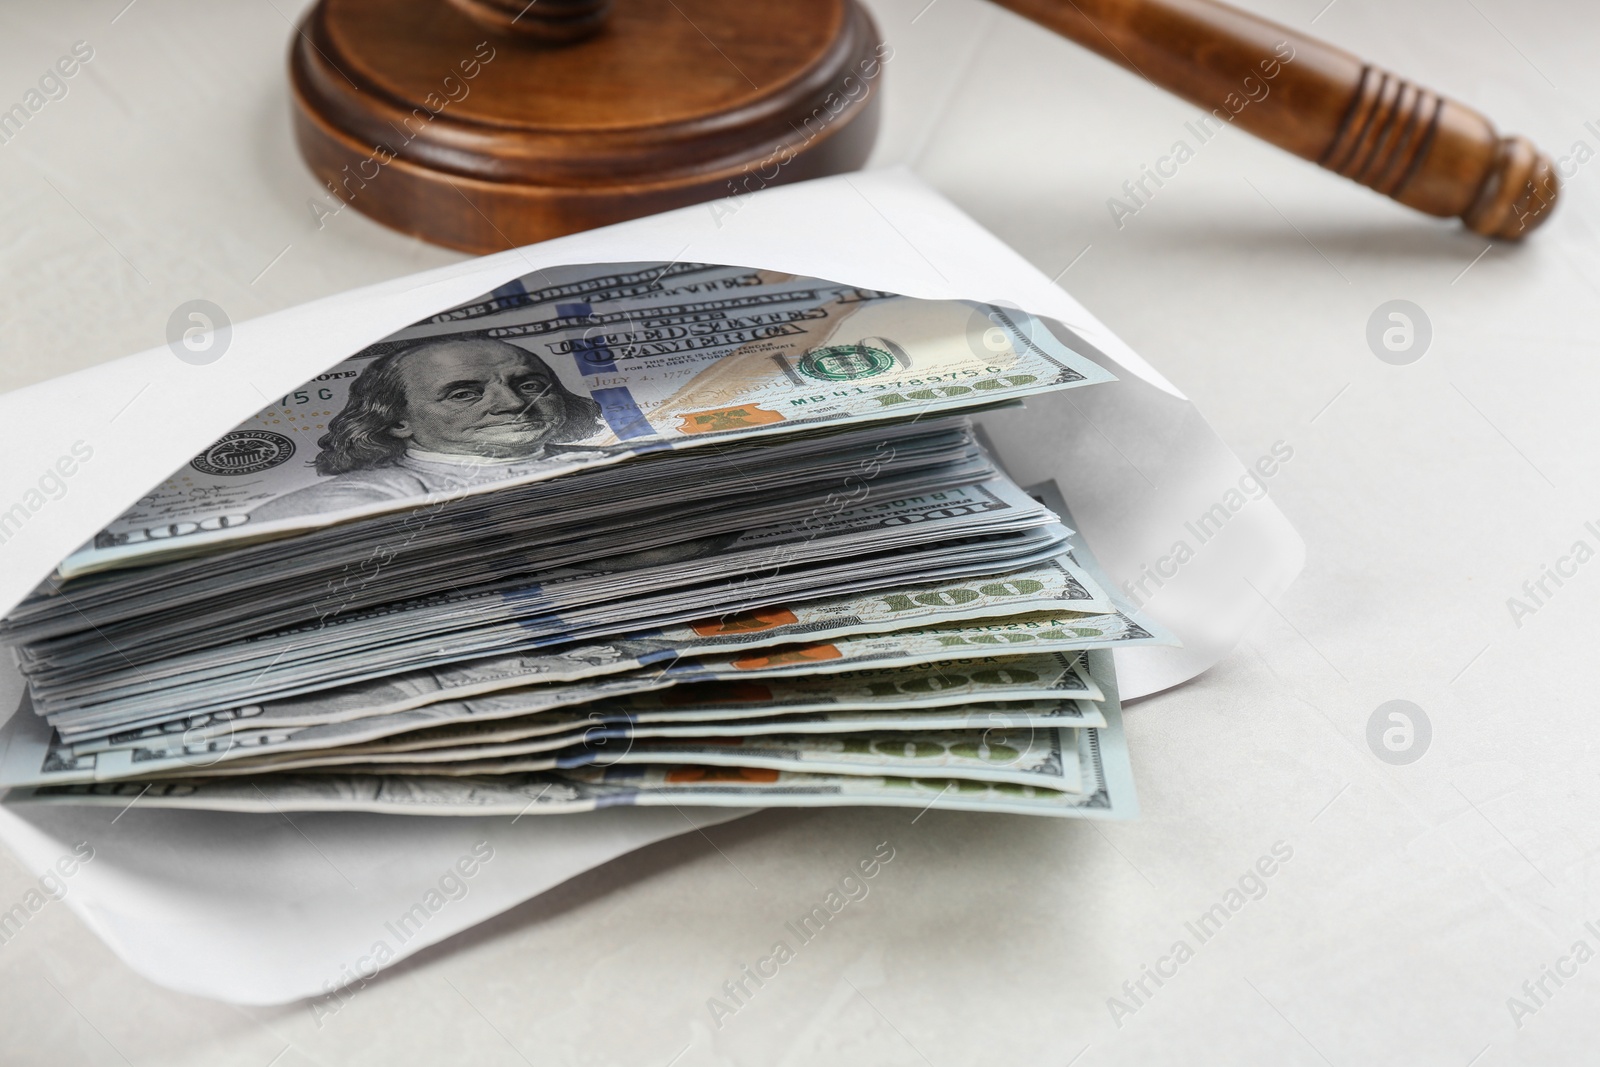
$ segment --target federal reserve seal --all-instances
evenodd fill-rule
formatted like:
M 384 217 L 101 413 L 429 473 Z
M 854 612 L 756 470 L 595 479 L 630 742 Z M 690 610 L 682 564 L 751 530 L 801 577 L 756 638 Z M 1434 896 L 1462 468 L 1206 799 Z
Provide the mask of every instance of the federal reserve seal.
M 202 474 L 226 476 L 239 476 L 261 472 L 282 464 L 292 456 L 295 450 L 294 442 L 286 436 L 268 431 L 244 430 L 230 432 L 192 460 L 190 466 Z
M 880 348 L 863 343 L 855 345 L 838 345 L 819 348 L 808 353 L 799 361 L 800 370 L 808 376 L 825 381 L 848 381 L 871 377 L 884 373 L 895 365 L 895 356 Z

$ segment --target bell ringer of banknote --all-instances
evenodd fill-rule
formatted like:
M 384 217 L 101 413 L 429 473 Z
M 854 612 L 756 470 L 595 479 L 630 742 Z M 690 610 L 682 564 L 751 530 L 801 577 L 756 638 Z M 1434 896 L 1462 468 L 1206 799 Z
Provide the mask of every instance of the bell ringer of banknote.
M 921 299 L 744 267 L 679 262 L 582 265 L 537 272 L 378 341 L 280 398 L 200 452 L 77 551 L 0 624 L 28 683 L 21 721 L 0 764 L 0 785 L 20 802 L 189 808 L 242 812 L 363 811 L 413 815 L 556 815 L 618 805 L 893 806 L 1068 817 L 1131 818 L 1137 809 L 1111 650 L 1174 640 L 1110 589 L 1052 486 L 1020 488 L 979 441 L 968 416 L 1022 404 L 1029 395 L 1111 381 L 1069 330 L 1008 307 Z

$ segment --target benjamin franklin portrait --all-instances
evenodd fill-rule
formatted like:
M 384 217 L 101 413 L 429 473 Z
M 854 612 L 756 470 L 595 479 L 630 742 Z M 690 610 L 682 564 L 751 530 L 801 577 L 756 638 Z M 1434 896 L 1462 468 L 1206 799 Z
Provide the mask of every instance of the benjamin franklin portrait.
M 540 357 L 509 343 L 483 337 L 456 337 L 427 341 L 375 358 L 352 384 L 346 407 L 330 420 L 313 463 L 318 473 L 332 478 L 256 507 L 252 519 L 269 520 L 418 497 L 519 476 L 570 456 L 552 447 L 589 437 L 603 426 L 597 403 L 567 390 Z

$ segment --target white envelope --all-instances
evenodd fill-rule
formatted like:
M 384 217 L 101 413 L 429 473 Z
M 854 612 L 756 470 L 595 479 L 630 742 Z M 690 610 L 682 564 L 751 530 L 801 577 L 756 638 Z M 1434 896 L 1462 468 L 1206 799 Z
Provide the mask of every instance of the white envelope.
M 1031 399 L 1026 408 L 982 420 L 1009 471 L 1023 484 L 1055 478 L 1085 539 L 1124 596 L 1183 639 L 1183 647 L 1118 649 L 1116 660 L 1124 698 L 1147 695 L 1194 677 L 1228 653 L 1258 614 L 1289 585 L 1304 563 L 1304 544 L 1263 490 L 1273 459 L 1248 472 L 1174 387 L 1049 279 L 908 172 L 897 169 L 823 179 L 620 224 L 344 293 L 234 326 L 226 356 L 203 367 L 181 362 L 164 346 L 0 396 L 5 463 L 0 472 L 0 579 L 0 614 L 12 608 L 64 557 L 203 448 L 276 397 L 404 325 L 479 295 L 533 269 L 574 263 L 689 260 L 778 270 L 931 299 L 963 298 L 1014 305 L 1068 325 L 1120 381 Z M 64 901 L 136 971 L 174 990 L 259 1005 L 315 996 L 477 923 L 596 865 L 651 842 L 744 814 L 736 810 L 618 809 L 578 816 L 455 819 L 330 813 L 287 818 L 222 813 L 0 805 L 0 836 L 25 865 L 43 875 L 85 841 L 94 858 L 64 863 Z M 11 664 L 0 667 L 0 707 L 15 708 L 22 684 Z

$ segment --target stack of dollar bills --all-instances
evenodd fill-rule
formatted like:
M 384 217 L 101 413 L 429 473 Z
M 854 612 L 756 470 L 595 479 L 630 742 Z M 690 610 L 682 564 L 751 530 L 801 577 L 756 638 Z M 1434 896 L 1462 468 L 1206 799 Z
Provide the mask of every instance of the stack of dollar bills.
M 1130 816 L 1135 803 L 1110 648 L 1171 639 L 1112 600 L 1051 487 L 1019 488 L 980 443 L 969 415 L 1016 405 L 1029 394 L 1110 381 L 1065 329 L 1001 306 L 925 300 L 748 268 L 678 262 L 592 265 L 537 272 L 373 344 L 222 436 L 75 553 L 0 625 L 27 679 L 28 698 L 0 772 L 0 784 L 33 801 L 254 811 L 357 810 L 426 815 L 566 813 L 616 805 L 898 805 L 1053 815 Z

